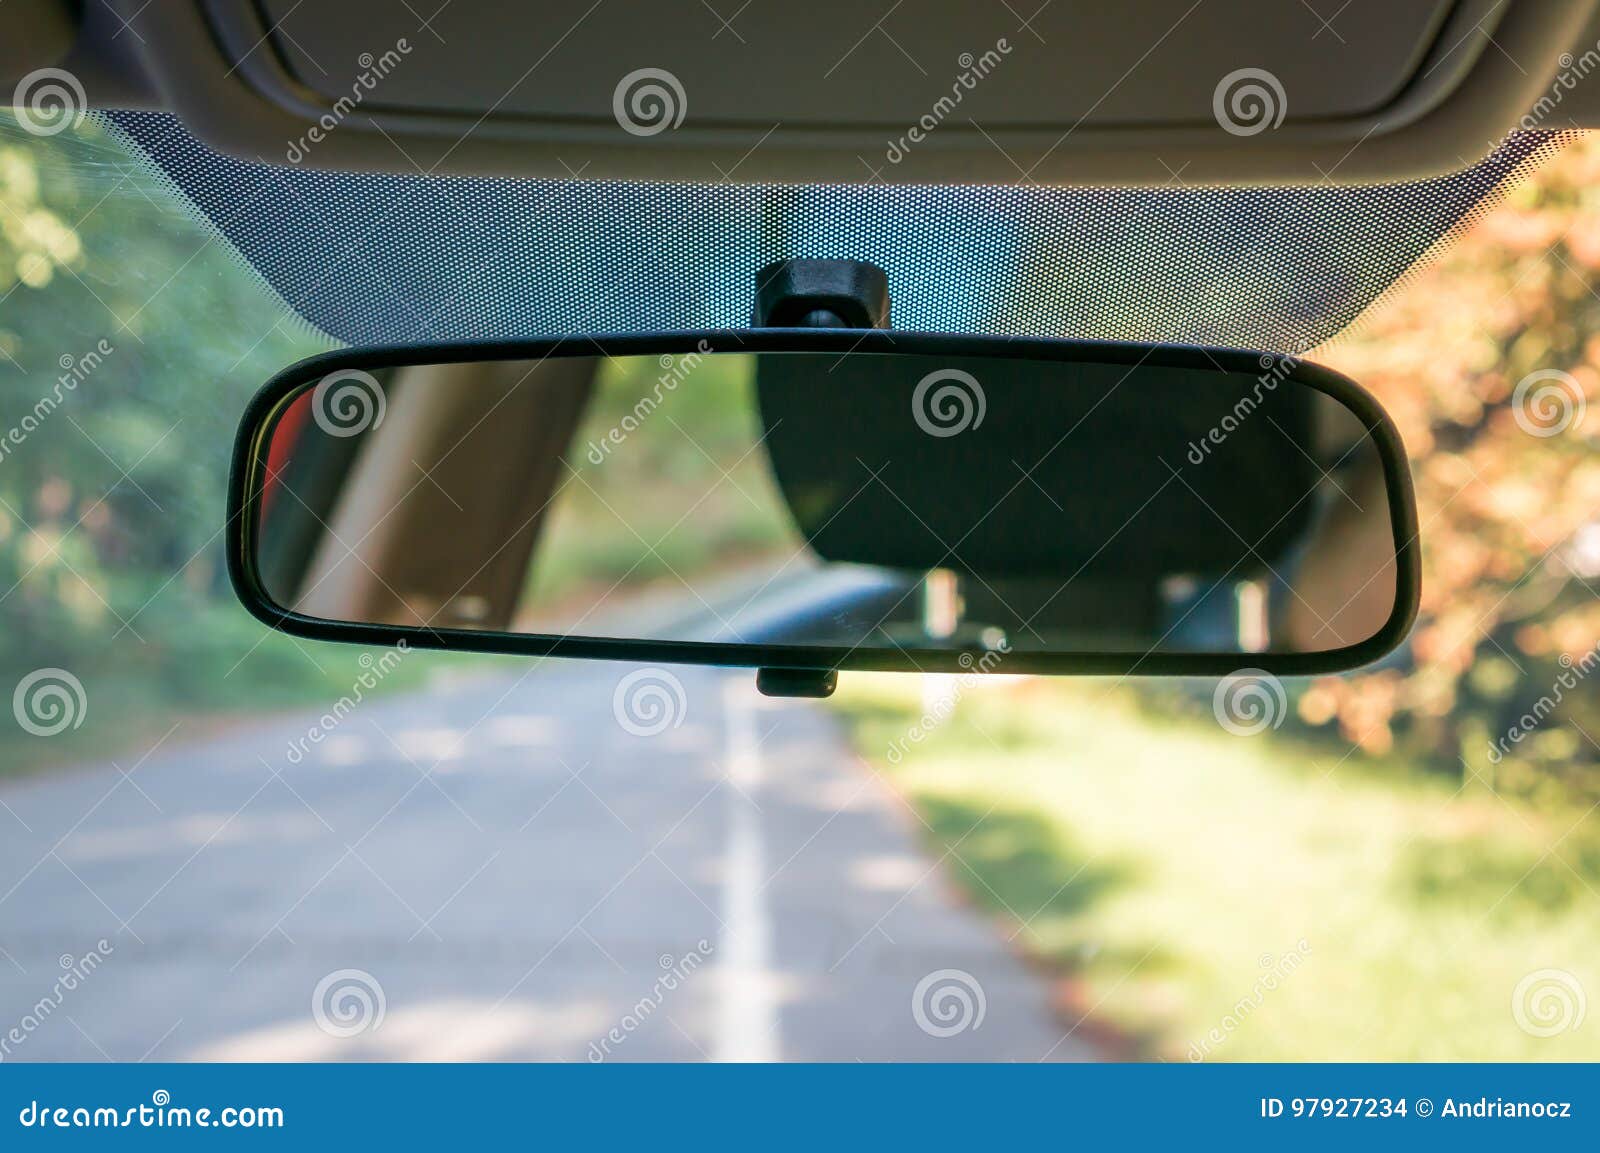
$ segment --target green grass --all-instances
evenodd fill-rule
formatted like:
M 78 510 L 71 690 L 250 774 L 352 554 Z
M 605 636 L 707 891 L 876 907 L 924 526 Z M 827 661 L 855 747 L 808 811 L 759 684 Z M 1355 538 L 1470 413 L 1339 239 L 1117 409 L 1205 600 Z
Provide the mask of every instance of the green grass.
M 968 688 L 954 714 L 923 741 L 898 746 L 923 709 L 915 679 L 850 677 L 838 697 L 859 748 L 914 805 L 930 827 L 928 843 L 973 901 L 996 917 L 998 930 L 1060 973 L 1069 1022 L 1086 1013 L 1149 1057 L 1230 1060 L 1600 1059 L 1600 1020 L 1542 1039 L 1519 1028 L 1511 1003 L 1519 982 L 1536 970 L 1563 969 L 1590 995 L 1600 995 L 1600 820 L 1579 809 L 1538 810 L 1398 764 L 1369 762 L 1282 734 L 1236 738 L 1203 719 L 1154 717 L 1131 693 L 1100 682 L 1005 681 Z

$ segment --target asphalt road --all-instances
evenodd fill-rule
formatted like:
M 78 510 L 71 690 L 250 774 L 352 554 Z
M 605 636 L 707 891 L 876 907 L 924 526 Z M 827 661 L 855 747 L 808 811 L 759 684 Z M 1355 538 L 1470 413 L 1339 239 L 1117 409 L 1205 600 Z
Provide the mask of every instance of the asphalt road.
M 618 689 L 633 667 L 565 662 L 522 676 L 473 677 L 363 704 L 331 725 L 298 713 L 198 741 L 179 729 L 142 758 L 54 771 L 0 790 L 0 1059 L 49 1059 L 564 1059 L 1072 1059 L 1095 1055 L 1048 1007 L 1045 984 L 1011 954 L 994 924 L 952 902 L 941 868 L 917 846 L 914 815 L 846 747 L 835 720 L 818 704 L 760 699 L 750 673 L 674 668 L 682 692 L 651 674 Z

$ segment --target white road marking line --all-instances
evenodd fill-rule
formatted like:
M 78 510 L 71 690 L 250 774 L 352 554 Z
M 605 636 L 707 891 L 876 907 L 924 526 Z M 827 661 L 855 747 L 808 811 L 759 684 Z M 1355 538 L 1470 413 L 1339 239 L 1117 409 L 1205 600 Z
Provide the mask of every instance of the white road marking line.
M 762 783 L 762 763 L 756 728 L 756 704 L 752 678 L 746 673 L 722 678 L 728 781 L 729 833 L 724 865 L 722 928 L 718 941 L 719 1003 L 712 1058 L 718 1061 L 767 1062 L 779 1060 L 778 1016 L 774 975 L 771 968 L 773 930 L 764 894 L 765 852 L 760 815 L 754 802 Z

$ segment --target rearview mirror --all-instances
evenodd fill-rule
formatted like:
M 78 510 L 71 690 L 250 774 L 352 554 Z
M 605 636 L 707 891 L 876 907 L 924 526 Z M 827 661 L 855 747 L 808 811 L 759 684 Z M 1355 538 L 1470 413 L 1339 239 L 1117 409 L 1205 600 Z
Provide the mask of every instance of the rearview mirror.
M 1415 518 L 1405 457 L 1394 428 L 1372 399 L 1339 374 L 1286 356 L 1176 347 L 946 337 L 873 330 L 759 330 L 342 352 L 301 361 L 266 385 L 240 427 L 230 498 L 230 570 L 244 604 L 273 627 L 315 638 L 533 654 L 745 665 L 781 670 L 1004 668 L 1005 672 L 1214 675 L 1248 665 L 1286 675 L 1339 670 L 1379 658 L 1403 639 L 1419 599 Z

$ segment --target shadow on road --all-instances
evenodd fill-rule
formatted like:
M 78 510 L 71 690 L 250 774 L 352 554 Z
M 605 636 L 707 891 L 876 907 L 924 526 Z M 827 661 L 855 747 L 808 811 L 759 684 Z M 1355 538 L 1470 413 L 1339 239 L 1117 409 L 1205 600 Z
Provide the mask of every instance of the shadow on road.
M 1044 983 L 1020 964 L 988 919 L 951 903 L 937 860 L 918 846 L 904 805 L 846 746 L 833 716 L 817 705 L 756 697 L 749 673 L 571 664 L 444 682 L 427 691 L 368 702 L 330 727 L 322 714 L 288 716 L 217 737 L 6 785 L 11 827 L 0 846 L 0 1027 L 5 1059 L 559 1059 L 1033 1059 L 1093 1056 L 1051 1013 Z M 1006 855 L 1022 871 L 1038 868 L 1037 830 L 1023 814 L 991 814 L 962 851 Z M 662 712 L 631 715 L 623 694 L 653 678 Z M 941 836 L 973 821 L 954 805 L 931 814 Z M 1115 878 L 1088 874 L 1072 882 L 1073 900 L 1087 900 Z M 1066 877 L 1039 873 L 1041 900 Z

